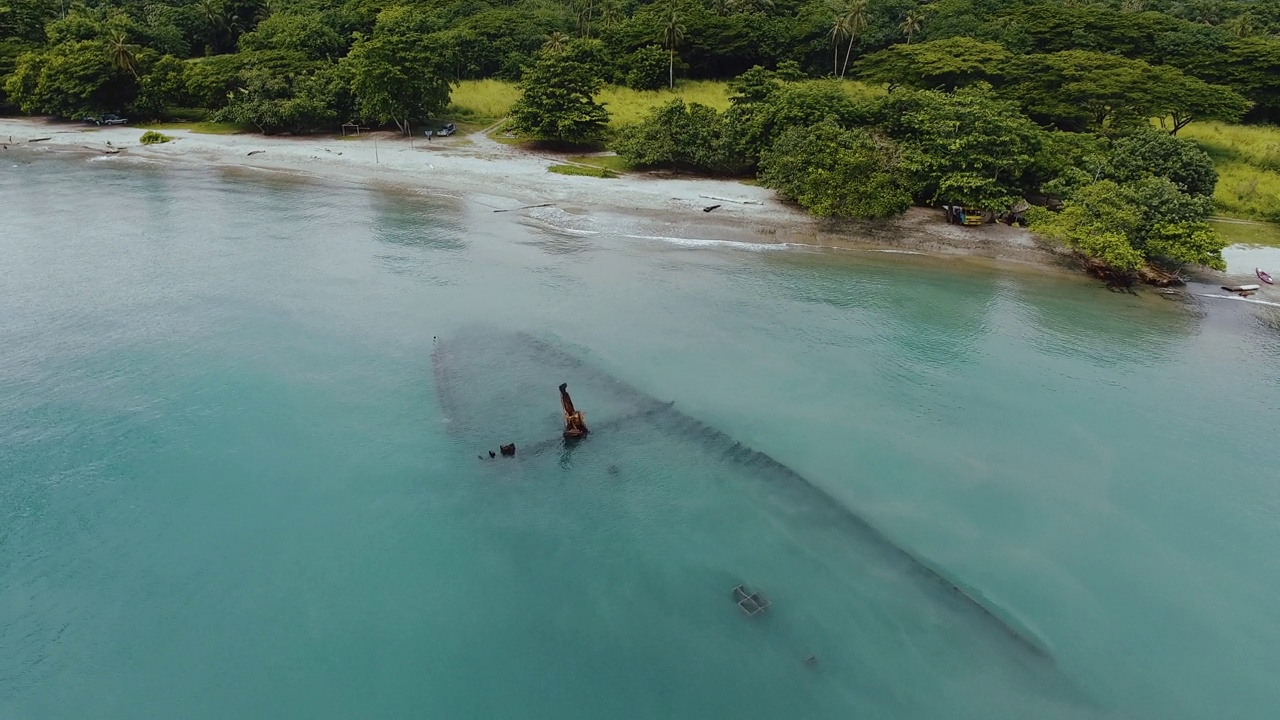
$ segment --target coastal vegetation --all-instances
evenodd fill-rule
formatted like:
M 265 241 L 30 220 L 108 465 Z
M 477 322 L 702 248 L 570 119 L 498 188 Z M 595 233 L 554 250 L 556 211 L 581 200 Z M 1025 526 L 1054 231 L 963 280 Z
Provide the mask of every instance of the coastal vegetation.
M 152 130 L 148 130 L 139 137 L 139 142 L 144 145 L 161 144 L 171 142 L 172 138 L 159 132 Z
M 502 134 L 529 141 L 614 150 L 629 166 L 754 178 L 818 216 L 879 219 L 914 204 L 962 206 L 967 213 L 1025 215 L 1034 229 L 1079 251 L 1101 273 L 1122 282 L 1155 267 L 1165 274 L 1183 264 L 1220 266 L 1223 241 L 1207 221 L 1214 211 L 1267 220 L 1280 220 L 1280 144 L 1268 123 L 1280 121 L 1280 0 L 934 0 L 451 0 L 429 3 L 419 0 L 0 0 L 0 109 L 76 119 L 126 112 L 135 120 L 168 121 L 179 107 L 197 110 L 200 120 L 272 133 L 331 131 L 347 121 L 411 132 L 449 118 L 481 127 L 505 121 Z

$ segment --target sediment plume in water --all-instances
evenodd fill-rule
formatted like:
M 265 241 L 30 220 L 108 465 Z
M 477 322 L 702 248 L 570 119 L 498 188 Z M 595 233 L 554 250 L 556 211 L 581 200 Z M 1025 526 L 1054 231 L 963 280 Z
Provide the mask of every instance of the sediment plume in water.
M 677 409 L 672 401 L 662 401 L 553 344 L 524 333 L 469 335 L 454 341 L 438 343 L 433 356 L 433 370 L 440 403 L 454 433 L 462 437 L 480 436 L 503 424 L 504 419 L 466 417 L 462 414 L 457 381 L 466 368 L 482 371 L 505 360 L 521 358 L 532 361 L 544 376 L 539 382 L 553 387 L 560 381 L 587 385 L 614 395 L 625 403 L 625 410 L 591 423 L 596 435 L 632 423 L 650 423 L 658 430 L 696 441 L 728 462 L 746 467 L 770 482 L 770 487 L 797 498 L 796 505 L 847 528 L 869 545 L 913 570 L 917 576 L 945 590 L 990 627 L 1012 639 L 1020 648 L 1045 661 L 1054 661 L 1048 650 L 1025 632 L 1013 626 L 965 588 L 898 543 L 818 485 L 766 453 L 748 447 L 722 431 Z M 532 441 L 517 442 L 521 456 L 535 456 L 564 446 L 562 436 L 549 434 Z M 508 385 L 520 378 L 491 377 L 490 382 Z M 518 431 L 517 423 L 506 417 L 506 432 Z M 548 407 L 558 410 L 549 393 Z M 561 380 L 553 372 L 568 373 Z

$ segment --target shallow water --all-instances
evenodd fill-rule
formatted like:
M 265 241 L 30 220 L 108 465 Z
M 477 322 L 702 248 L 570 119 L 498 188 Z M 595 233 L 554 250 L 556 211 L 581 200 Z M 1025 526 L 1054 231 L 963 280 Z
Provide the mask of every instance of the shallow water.
M 1266 718 L 1280 713 L 1280 625 L 1273 600 L 1280 587 L 1280 502 L 1274 469 L 1280 459 L 1280 336 L 1243 303 L 1179 303 L 1107 293 L 1086 281 L 929 258 L 662 243 L 594 217 L 595 234 L 562 233 L 461 200 L 236 172 L 42 157 L 0 171 L 0 717 L 469 717 Z M 557 444 L 559 382 L 566 382 L 597 432 L 571 450 Z M 739 581 L 760 588 L 774 604 L 765 617 L 744 618 L 729 595 Z M 476 459 L 508 440 L 525 449 L 513 460 Z M 925 576 L 904 551 L 973 597 Z M 1032 653 L 1006 626 L 1048 653 Z

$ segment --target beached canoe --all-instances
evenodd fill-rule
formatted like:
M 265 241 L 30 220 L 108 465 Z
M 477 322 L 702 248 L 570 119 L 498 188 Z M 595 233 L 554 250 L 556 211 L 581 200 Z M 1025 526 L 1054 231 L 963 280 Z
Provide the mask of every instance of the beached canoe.
M 1258 278 L 1263 282 L 1267 284 L 1275 284 L 1270 274 L 1264 271 L 1259 268 L 1255 268 L 1255 272 Z

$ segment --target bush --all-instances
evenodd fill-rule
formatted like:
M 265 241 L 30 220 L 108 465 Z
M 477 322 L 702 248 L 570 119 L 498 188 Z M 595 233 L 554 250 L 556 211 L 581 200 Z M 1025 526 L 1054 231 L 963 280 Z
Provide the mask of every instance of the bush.
M 657 90 L 667 87 L 668 81 L 668 53 L 657 45 L 649 45 L 638 50 L 627 56 L 623 65 L 628 68 L 624 78 L 624 86 L 638 90 Z
M 611 147 L 629 164 L 641 167 L 662 167 L 714 173 L 724 173 L 742 169 L 744 165 L 727 151 L 726 126 L 723 116 L 713 108 L 696 103 L 687 104 L 678 98 L 655 110 L 642 123 L 626 127 L 619 131 Z
M 617 173 L 606 168 L 594 167 L 590 167 L 581 165 L 557 164 L 546 168 L 550 172 L 563 175 L 595 177 L 602 178 L 614 178 L 619 177 Z
M 762 157 L 760 181 L 817 216 L 865 219 L 880 218 L 901 214 L 911 205 L 912 195 L 900 166 L 901 153 L 891 140 L 863 129 L 845 130 L 831 119 L 813 126 L 788 128 Z
M 155 131 L 146 131 L 139 137 L 139 142 L 145 145 L 160 144 L 169 142 L 173 139 L 171 137 Z
M 1148 175 L 1167 178 L 1176 184 L 1182 192 L 1194 195 L 1212 196 L 1217 182 L 1217 174 L 1208 155 L 1191 140 L 1180 138 L 1151 128 L 1116 140 L 1108 156 L 1108 176 L 1122 184 L 1134 182 Z

